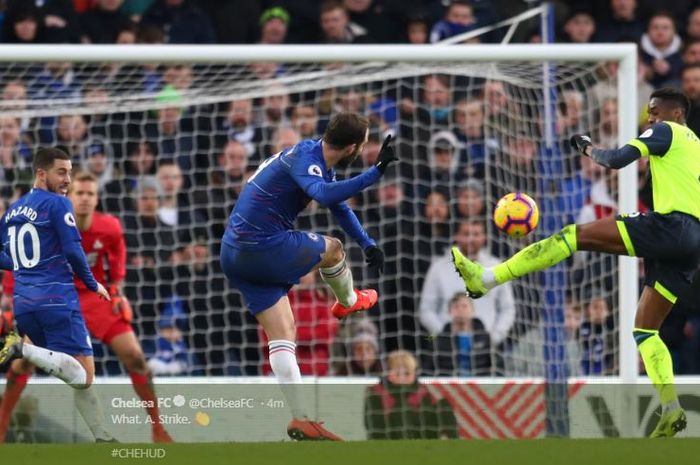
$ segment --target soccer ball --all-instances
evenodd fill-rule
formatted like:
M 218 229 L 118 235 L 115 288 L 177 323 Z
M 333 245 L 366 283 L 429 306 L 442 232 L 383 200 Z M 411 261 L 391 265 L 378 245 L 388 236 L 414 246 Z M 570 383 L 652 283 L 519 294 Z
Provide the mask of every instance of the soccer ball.
M 495 224 L 498 229 L 513 237 L 520 237 L 528 234 L 536 228 L 539 218 L 539 211 L 536 202 L 529 196 L 523 193 L 509 193 L 501 198 L 496 205 L 493 215 L 493 219 Z

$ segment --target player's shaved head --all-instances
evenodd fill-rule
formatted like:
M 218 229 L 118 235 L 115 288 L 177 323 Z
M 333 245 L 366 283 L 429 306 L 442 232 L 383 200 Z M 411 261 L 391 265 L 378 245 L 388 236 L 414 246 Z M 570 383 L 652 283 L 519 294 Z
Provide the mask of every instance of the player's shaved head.
M 650 110 L 654 107 L 658 107 L 660 103 L 666 110 L 672 111 L 677 109 L 681 110 L 682 123 L 686 119 L 690 109 L 690 102 L 687 96 L 680 90 L 674 88 L 666 87 L 655 90 L 650 96 Z M 671 118 L 666 117 L 662 119 L 667 120 Z

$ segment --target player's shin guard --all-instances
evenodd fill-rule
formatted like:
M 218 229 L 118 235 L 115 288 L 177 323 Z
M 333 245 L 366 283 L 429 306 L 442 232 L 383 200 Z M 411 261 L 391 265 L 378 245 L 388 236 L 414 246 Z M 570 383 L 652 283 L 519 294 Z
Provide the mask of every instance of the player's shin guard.
M 90 386 L 84 389 L 75 389 L 74 395 L 76 407 L 82 417 L 93 435 L 96 441 L 110 441 L 114 439 L 112 435 L 106 430 L 106 420 L 98 398 L 95 392 L 94 386 Z
M 293 417 L 299 419 L 309 418 L 307 412 L 302 391 L 301 376 L 295 353 L 296 343 L 284 340 L 271 340 L 268 345 L 270 366 L 278 381 L 289 406 Z
M 662 406 L 664 411 L 673 410 L 680 407 L 674 384 L 674 379 L 672 359 L 667 347 L 660 337 L 658 330 L 651 330 L 635 328 L 633 334 L 644 363 L 647 374 L 654 385 L 659 394 Z
M 47 373 L 60 379 L 72 387 L 80 388 L 85 386 L 87 379 L 87 374 L 81 364 L 73 357 L 64 353 L 50 350 L 32 345 L 28 344 L 24 344 L 22 352 L 24 358 Z
M 559 232 L 547 238 L 529 245 L 504 262 L 489 269 L 484 273 L 484 284 L 489 288 L 523 276 L 527 274 L 548 268 L 568 258 L 577 250 L 576 225 L 567 225 Z
M 346 259 L 344 257 L 339 263 L 331 267 L 320 269 L 320 274 L 324 282 L 331 288 L 339 303 L 346 307 L 350 307 L 354 305 L 357 299 L 354 289 L 353 277 L 351 271 L 347 265 Z
M 17 374 L 10 368 L 6 375 L 6 386 L 0 402 L 0 443 L 4 443 L 12 413 L 26 385 L 30 375 L 26 373 L 22 374 Z

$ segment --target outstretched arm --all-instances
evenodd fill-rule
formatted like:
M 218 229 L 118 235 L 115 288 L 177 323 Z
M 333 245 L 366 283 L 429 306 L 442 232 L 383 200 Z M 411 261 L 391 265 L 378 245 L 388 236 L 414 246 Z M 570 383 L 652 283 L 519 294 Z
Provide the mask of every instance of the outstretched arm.
M 645 131 L 638 137 L 632 140 L 622 147 L 618 149 L 609 150 L 594 148 L 590 137 L 585 135 L 573 135 L 570 140 L 572 147 L 580 153 L 590 157 L 598 163 L 609 168 L 618 169 L 628 165 L 643 156 L 647 156 L 651 155 L 663 157 L 669 149 L 672 143 L 673 133 L 672 128 L 666 123 L 662 122 L 653 124 L 650 128 Z
M 608 168 L 617 169 L 624 167 L 641 157 L 641 152 L 637 147 L 628 144 L 618 149 L 604 149 L 594 148 L 589 136 L 575 135 L 571 139 L 571 144 L 578 152 L 591 158 L 599 164 Z

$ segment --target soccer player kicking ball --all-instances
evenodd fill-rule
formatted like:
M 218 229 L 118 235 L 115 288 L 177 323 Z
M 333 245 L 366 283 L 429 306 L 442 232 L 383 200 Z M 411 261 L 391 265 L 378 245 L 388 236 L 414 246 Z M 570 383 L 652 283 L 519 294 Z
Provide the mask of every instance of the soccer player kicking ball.
M 149 405 L 147 411 L 152 429 L 152 441 L 158 443 L 168 443 L 173 441 L 160 422 L 159 412 L 151 375 L 142 350 L 131 325 L 131 308 L 128 302 L 119 292 L 121 283 L 126 274 L 126 249 L 121 224 L 117 218 L 96 211 L 99 199 L 97 179 L 91 173 L 78 173 L 73 179 L 68 195 L 75 211 L 76 223 L 81 235 L 83 249 L 87 255 L 92 272 L 98 282 L 106 283 L 105 261 L 109 264 L 109 287 L 112 303 L 102 300 L 79 280 L 75 281 L 82 313 L 90 334 L 110 347 L 127 369 L 135 391 Z M 32 364 L 25 359 L 16 359 L 8 370 L 6 390 L 0 402 L 0 443 L 4 442 L 12 412 L 22 392 L 33 369 Z M 3 279 L 3 285 L 12 285 L 11 274 L 9 279 Z
M 33 189 L 10 206 L 0 221 L 0 238 L 2 245 L 0 264 L 3 268 L 12 270 L 16 280 L 13 299 L 14 313 L 18 328 L 32 342 L 22 340 L 16 333 L 8 334 L 0 351 L 0 367 L 17 358 L 23 358 L 48 373 L 62 380 L 75 389 L 76 407 L 97 441 L 115 441 L 106 429 L 104 415 L 92 385 L 94 377 L 94 361 L 90 339 L 82 316 L 73 278 L 74 271 L 89 290 L 97 294 L 105 301 L 111 301 L 108 291 L 93 276 L 82 248 L 71 202 L 65 197 L 71 182 L 72 166 L 69 155 L 57 148 L 42 148 L 35 153 L 33 164 L 35 179 Z
M 683 92 L 668 87 L 652 92 L 648 107 L 650 128 L 621 148 L 612 151 L 594 148 L 588 136 L 576 135 L 571 138 L 573 148 L 607 168 L 619 169 L 644 156 L 649 156 L 653 193 L 653 212 L 605 218 L 583 225 L 568 225 L 557 234 L 528 246 L 504 262 L 491 268 L 485 268 L 463 256 L 456 247 L 452 249 L 454 264 L 465 283 L 466 289 L 473 298 L 481 297 L 493 287 L 529 273 L 542 270 L 562 261 L 578 250 L 602 252 L 645 258 L 645 285 L 639 302 L 635 321 L 634 336 L 649 376 L 660 396 L 662 407 L 661 417 L 650 437 L 670 437 L 686 428 L 686 415 L 679 404 L 674 384 L 672 359 L 666 346 L 659 336 L 659 328 L 677 300 L 693 299 L 692 278 L 699 262 L 700 244 L 700 142 L 692 130 L 684 125 L 690 104 Z
M 363 248 L 368 266 L 383 271 L 384 254 L 363 229 L 354 213 L 345 201 L 379 180 L 389 164 L 396 160 L 389 135 L 382 146 L 376 164 L 360 175 L 343 181 L 336 181 L 334 167 L 346 167 L 357 158 L 367 141 L 369 124 L 366 118 L 352 113 L 339 113 L 331 119 L 322 138 L 318 140 L 305 140 L 265 160 L 247 182 L 231 214 L 222 240 L 221 257 L 222 268 L 232 286 L 240 290 L 250 311 L 262 326 L 269 340 L 269 356 L 270 364 L 291 409 L 293 418 L 287 429 L 289 436 L 298 440 L 341 440 L 309 417 L 301 390 L 301 377 L 295 354 L 295 322 L 286 292 L 311 270 L 319 269 L 323 281 L 329 285 L 338 300 L 331 309 L 334 317 L 341 318 L 353 312 L 366 311 L 377 303 L 376 290 L 354 290 L 352 274 L 347 265 L 342 244 L 338 239 L 314 233 L 292 230 L 296 217 L 312 199 L 329 208 L 345 232 Z

